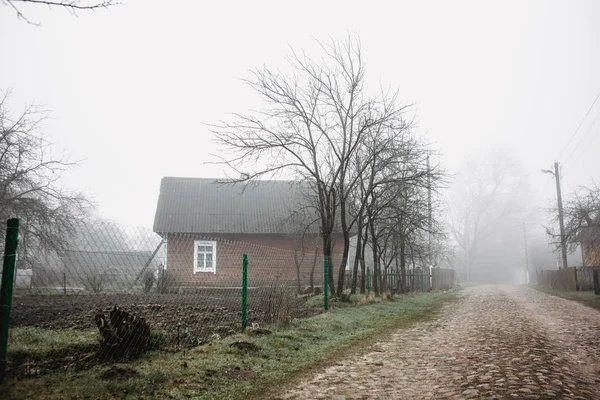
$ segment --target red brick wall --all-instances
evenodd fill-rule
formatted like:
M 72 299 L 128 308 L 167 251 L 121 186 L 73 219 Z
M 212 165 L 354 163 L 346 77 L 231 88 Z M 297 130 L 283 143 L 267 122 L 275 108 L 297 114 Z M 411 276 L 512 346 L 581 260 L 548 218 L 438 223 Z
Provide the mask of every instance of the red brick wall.
M 294 257 L 294 239 L 281 235 L 236 235 L 236 234 L 205 236 L 185 234 L 170 234 L 167 239 L 167 269 L 169 274 L 175 281 L 175 286 L 226 286 L 237 287 L 241 286 L 242 276 L 242 255 L 247 254 L 249 259 L 248 274 L 248 286 L 263 286 L 276 280 L 294 285 L 297 281 L 296 268 Z M 216 241 L 216 273 L 208 272 L 202 272 L 194 273 L 194 240 L 207 240 Z M 313 265 L 315 250 L 315 242 L 304 245 L 304 257 L 299 249 L 300 279 L 302 287 L 308 285 L 310 273 Z M 322 250 L 318 251 L 314 272 L 314 284 L 322 287 L 323 277 L 323 261 Z M 336 278 L 343 248 L 343 240 L 337 240 L 331 263 L 334 267 Z M 316 242 L 321 247 L 317 237 Z
M 600 240 L 595 242 L 584 242 L 583 247 L 583 259 L 584 257 L 583 264 L 585 266 L 600 266 Z

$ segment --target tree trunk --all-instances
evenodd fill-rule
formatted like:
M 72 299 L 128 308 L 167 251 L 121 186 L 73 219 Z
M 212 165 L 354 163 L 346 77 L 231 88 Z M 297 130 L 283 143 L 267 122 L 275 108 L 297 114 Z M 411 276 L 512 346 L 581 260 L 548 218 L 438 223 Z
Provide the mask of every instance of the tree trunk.
M 371 238 L 371 242 L 373 243 L 372 247 L 373 259 L 373 288 L 375 296 L 378 297 L 380 292 L 379 293 L 380 288 L 379 283 L 379 271 L 378 256 L 377 247 L 375 241 L 376 236 L 375 235 L 375 228 L 373 222 L 370 222 Z
M 335 293 L 335 286 L 333 269 L 332 260 L 331 255 L 332 257 L 332 240 L 331 235 L 323 235 L 323 254 L 324 258 L 327 257 L 328 261 L 328 281 L 329 289 L 330 293 Z
M 102 337 L 100 348 L 97 354 L 102 358 L 107 359 L 134 358 L 139 356 L 147 349 L 150 339 L 150 327 L 144 318 L 133 315 L 115 306 L 110 312 L 108 320 L 102 312 L 96 314 L 95 319 L 98 328 Z
M 338 280 L 337 291 L 336 293 L 338 297 L 341 297 L 343 293 L 344 287 L 345 272 L 348 259 L 350 240 L 349 233 L 345 229 L 343 233 L 344 245 L 342 259 L 338 273 Z
M 377 271 L 377 267 L 374 265 L 372 277 L 372 283 L 374 295 L 377 297 L 379 297 L 379 289 Z
M 400 260 L 401 282 L 401 291 L 403 294 L 406 290 L 406 269 L 405 240 L 404 235 L 401 236 L 400 245 Z
M 297 284 L 297 292 L 298 294 L 302 294 L 302 291 L 300 277 L 300 268 L 301 262 L 299 262 L 298 257 L 297 250 L 295 250 L 294 253 L 294 261 L 296 266 Z M 304 254 L 302 260 L 302 262 L 304 258 Z
M 384 271 L 382 271 L 381 258 L 379 255 L 376 267 L 378 280 L 379 290 L 380 295 L 382 295 L 385 293 L 384 278 Z
M 361 267 L 361 280 L 360 293 L 365 295 L 366 291 L 366 273 L 365 254 L 366 248 L 368 241 L 368 233 L 366 229 L 365 232 L 365 236 L 363 241 L 362 242 L 360 257 Z
M 352 273 L 353 273 L 352 277 L 351 288 L 351 294 L 355 294 L 356 292 L 358 273 L 362 243 L 362 227 L 360 221 L 357 226 L 358 227 L 358 231 L 356 243 L 355 256 L 354 260 Z
M 416 270 L 416 266 L 413 249 L 412 250 L 412 246 L 410 246 L 410 250 L 412 266 L 412 275 L 411 290 L 414 291 L 415 289 L 415 284 L 414 286 Z
M 313 258 L 313 263 L 310 274 L 310 287 L 311 293 L 314 293 L 314 273 L 316 265 L 318 254 L 318 245 L 315 250 L 314 259 Z
M 340 196 L 340 219 L 342 232 L 344 243 L 343 253 L 338 275 L 337 296 L 341 298 L 344 288 L 346 265 L 347 266 L 350 242 L 350 234 L 346 217 L 346 200 L 344 184 L 345 168 L 343 165 L 341 168 Z
M 404 291 L 402 285 L 402 275 L 400 269 L 398 257 L 395 257 L 394 269 L 393 276 L 393 283 L 394 293 L 403 293 Z

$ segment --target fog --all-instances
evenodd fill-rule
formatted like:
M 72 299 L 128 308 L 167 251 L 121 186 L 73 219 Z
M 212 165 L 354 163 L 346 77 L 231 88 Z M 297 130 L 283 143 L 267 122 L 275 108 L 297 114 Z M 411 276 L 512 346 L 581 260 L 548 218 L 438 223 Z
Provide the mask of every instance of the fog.
M 42 127 L 57 153 L 66 152 L 80 166 L 63 174 L 62 185 L 92 197 L 99 217 L 132 226 L 151 228 L 162 176 L 221 178 L 227 173 L 222 166 L 207 163 L 221 155 L 206 124 L 215 123 L 232 113 L 261 108 L 261 104 L 240 78 L 247 78 L 249 69 L 266 65 L 287 74 L 285 59 L 291 50 L 314 52 L 319 46 L 315 40 L 341 39 L 351 32 L 360 36 L 371 91 L 381 86 L 398 88 L 402 103 L 412 105 L 411 114 L 416 120 L 415 133 L 434 146 L 448 175 L 448 187 L 440 192 L 447 209 L 447 236 L 459 252 L 455 264 L 471 281 L 524 283 L 524 268 L 556 268 L 557 255 L 552 253 L 545 231 L 550 222 L 546 209 L 555 206 L 555 179 L 540 171 L 561 163 L 563 192 L 568 193 L 599 178 L 600 160 L 596 155 L 600 140 L 600 102 L 593 103 L 600 89 L 600 3 L 593 1 L 445 1 L 357 2 L 304 2 L 293 7 L 274 1 L 219 3 L 129 0 L 110 8 L 74 15 L 61 9 L 23 5 L 27 18 L 42 25 L 28 24 L 6 5 L 0 4 L 0 90 L 12 89 L 11 109 L 17 111 L 30 103 L 44 104 L 51 114 Z M 575 249 L 568 263 L 581 263 L 581 256 Z

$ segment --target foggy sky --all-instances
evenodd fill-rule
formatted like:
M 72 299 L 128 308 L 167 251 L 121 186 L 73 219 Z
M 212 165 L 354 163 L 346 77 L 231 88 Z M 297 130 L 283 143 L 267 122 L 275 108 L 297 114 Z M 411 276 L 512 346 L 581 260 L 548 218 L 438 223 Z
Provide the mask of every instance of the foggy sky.
M 258 107 L 256 99 L 239 79 L 255 66 L 283 67 L 290 47 L 314 51 L 315 39 L 342 38 L 353 32 L 361 36 L 369 84 L 399 87 L 403 103 L 414 103 L 419 118 L 418 129 L 444 155 L 443 162 L 453 172 L 467 155 L 493 147 L 505 147 L 522 161 L 533 180 L 535 202 L 546 207 L 555 193 L 552 178 L 539 172 L 558 159 L 563 163 L 600 111 L 600 101 L 568 149 L 562 151 L 600 89 L 600 1 L 503 1 L 487 2 L 441 1 L 365 2 L 211 2 L 190 2 L 125 0 L 123 5 L 74 17 L 64 10 L 22 6 L 30 19 L 43 23 L 39 28 L 17 19 L 12 9 L 0 3 L 0 89 L 13 88 L 12 109 L 19 110 L 27 102 L 45 103 L 53 114 L 45 130 L 58 147 L 83 162 L 78 170 L 68 174 L 64 185 L 87 192 L 98 202 L 100 215 L 129 225 L 152 226 L 161 176 L 223 177 L 222 167 L 202 165 L 216 150 L 204 124 L 227 118 L 227 112 L 241 112 Z M 564 191 L 599 177 L 600 121 L 587 135 L 563 169 Z

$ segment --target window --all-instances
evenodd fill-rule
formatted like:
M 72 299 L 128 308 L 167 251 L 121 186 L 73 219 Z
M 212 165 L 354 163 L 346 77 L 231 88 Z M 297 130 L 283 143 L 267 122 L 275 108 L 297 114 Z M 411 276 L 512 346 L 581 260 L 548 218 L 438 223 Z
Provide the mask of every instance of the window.
M 194 273 L 205 272 L 209 272 L 216 273 L 216 241 L 194 241 Z

